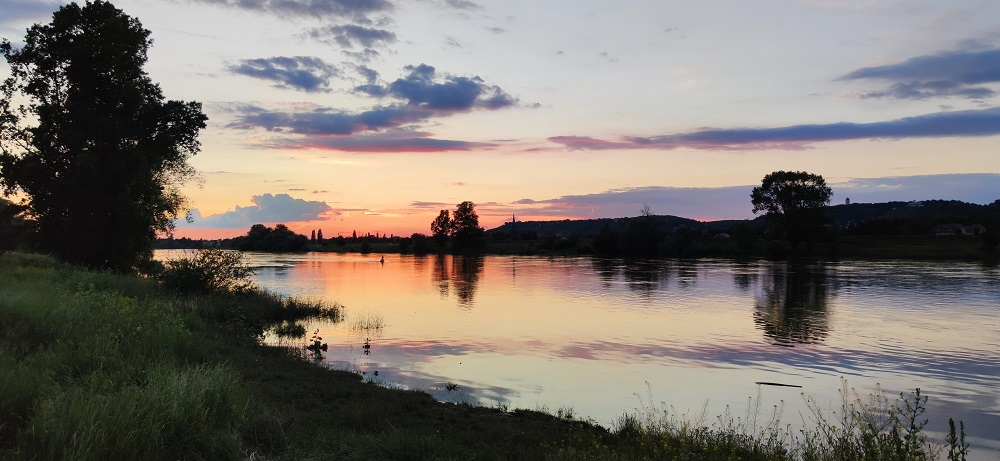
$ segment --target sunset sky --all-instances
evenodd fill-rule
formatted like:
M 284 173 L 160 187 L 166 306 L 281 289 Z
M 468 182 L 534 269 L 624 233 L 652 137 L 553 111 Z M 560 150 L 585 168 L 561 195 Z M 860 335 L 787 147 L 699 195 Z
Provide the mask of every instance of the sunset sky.
M 284 223 L 302 233 L 321 228 L 327 238 L 352 233 L 425 234 L 438 211 L 466 200 L 475 201 L 483 227 L 496 227 L 515 214 L 522 220 L 635 216 L 646 203 L 652 212 L 705 220 L 753 217 L 748 192 L 765 174 L 777 170 L 802 170 L 822 175 L 834 187 L 833 203 L 941 199 L 988 203 L 1000 198 L 1000 2 L 994 0 L 908 1 L 886 0 L 685 1 L 281 0 L 120 0 L 112 2 L 151 30 L 154 43 L 145 69 L 169 99 L 201 101 L 210 120 L 201 136 L 202 152 L 191 160 L 203 180 L 184 189 L 192 201 L 194 224 L 179 223 L 176 236 L 231 237 L 244 234 L 250 225 Z M 19 45 L 29 24 L 48 21 L 61 3 L 41 0 L 0 0 L 0 35 Z M 0 78 L 10 71 L 0 62 Z

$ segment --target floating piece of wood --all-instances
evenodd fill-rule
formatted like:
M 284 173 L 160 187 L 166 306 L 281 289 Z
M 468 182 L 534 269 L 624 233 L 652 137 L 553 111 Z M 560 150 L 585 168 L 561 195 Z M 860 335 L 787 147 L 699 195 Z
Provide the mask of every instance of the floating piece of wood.
M 800 388 L 803 386 L 799 385 L 787 384 L 771 382 L 755 382 L 755 384 L 782 387 L 791 387 Z

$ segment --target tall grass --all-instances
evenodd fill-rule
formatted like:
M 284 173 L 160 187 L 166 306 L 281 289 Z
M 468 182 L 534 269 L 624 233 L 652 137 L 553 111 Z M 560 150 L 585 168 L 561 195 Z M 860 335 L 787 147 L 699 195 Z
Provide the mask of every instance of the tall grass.
M 152 281 L 117 275 L 76 270 L 40 256 L 9 253 L 0 256 L 0 277 L 4 284 L 0 298 L 0 459 L 233 459 L 239 454 L 239 428 L 244 401 L 239 376 L 225 368 L 199 364 L 193 359 L 200 354 L 197 330 L 204 327 L 197 313 L 181 302 L 157 294 L 158 288 Z
M 703 414 L 696 418 L 679 415 L 670 407 L 643 407 L 641 411 L 621 417 L 614 426 L 614 434 L 623 439 L 634 441 L 626 452 L 640 458 L 685 459 L 696 455 L 696 459 L 719 460 L 737 459 L 742 460 L 858 461 L 865 460 L 922 461 L 938 459 L 947 447 L 949 460 L 965 460 L 968 453 L 963 424 L 956 434 L 953 421 L 951 433 L 943 443 L 931 441 L 923 430 L 928 420 L 922 419 L 928 399 L 919 390 L 891 399 L 880 388 L 863 398 L 845 383 L 840 391 L 841 403 L 839 408 L 822 408 L 814 399 L 806 397 L 806 404 L 809 411 L 798 430 L 780 420 L 781 408 L 777 406 L 767 409 L 762 408 L 760 397 L 750 399 L 745 415 L 735 417 L 728 412 L 706 426 Z

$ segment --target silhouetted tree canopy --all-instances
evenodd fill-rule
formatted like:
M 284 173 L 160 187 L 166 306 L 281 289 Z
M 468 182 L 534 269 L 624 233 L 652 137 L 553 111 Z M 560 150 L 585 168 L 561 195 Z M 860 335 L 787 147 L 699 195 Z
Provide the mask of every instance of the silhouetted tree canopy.
M 821 176 L 804 172 L 796 172 L 776 171 L 765 176 L 760 187 L 755 187 L 751 194 L 754 214 L 764 212 L 770 221 L 784 231 L 793 251 L 797 248 L 799 243 L 819 231 L 823 223 L 822 209 L 829 204 L 833 192 Z
M 470 201 L 465 201 L 457 205 L 455 212 L 453 214 L 453 239 L 452 244 L 454 249 L 459 250 L 480 249 L 485 246 L 485 230 L 479 226 L 479 219 L 475 209 L 475 204 Z
M 439 245 L 443 245 L 452 234 L 454 229 L 454 224 L 448 210 L 441 210 L 438 216 L 432 221 L 431 226 L 432 237 Z
M 28 29 L 23 46 L 18 49 L 4 39 L 0 49 L 12 72 L 0 87 L 0 182 L 7 193 L 22 192 L 28 215 L 36 221 L 39 247 L 65 260 L 94 267 L 128 271 L 151 258 L 157 232 L 169 232 L 184 202 L 178 186 L 195 174 L 186 161 L 201 149 L 196 137 L 207 121 L 199 103 L 165 100 L 161 90 L 144 71 L 151 35 L 138 21 L 106 2 L 98 0 L 80 6 L 74 3 L 63 6 L 53 15 L 51 24 L 37 24 Z
M 248 230 L 247 235 L 234 239 L 232 246 L 236 249 L 243 251 L 288 252 L 304 251 L 310 239 L 304 235 L 297 234 L 283 224 L 277 224 L 273 229 L 262 224 L 255 224 Z
M 452 250 L 466 250 L 479 249 L 485 246 L 485 230 L 479 226 L 478 216 L 475 210 L 475 204 L 470 201 L 464 201 L 456 206 L 456 210 L 452 214 L 447 210 L 441 210 L 439 214 L 431 224 L 432 236 L 439 246 L 443 246 L 448 237 L 452 237 Z

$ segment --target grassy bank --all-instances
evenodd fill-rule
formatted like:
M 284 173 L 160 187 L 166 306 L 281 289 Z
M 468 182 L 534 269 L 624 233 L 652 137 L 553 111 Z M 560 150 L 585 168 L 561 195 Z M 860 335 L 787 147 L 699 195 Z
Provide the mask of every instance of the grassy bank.
M 498 409 L 441 403 L 422 392 L 393 390 L 363 380 L 358 374 L 321 368 L 304 359 L 304 352 L 260 345 L 258 340 L 265 328 L 313 315 L 338 320 L 337 306 L 292 301 L 259 292 L 179 295 L 148 279 L 79 270 L 36 255 L 0 254 L 0 459 L 27 460 L 70 459 L 257 459 L 762 459 L 846 460 L 855 459 L 929 460 L 933 450 L 952 450 L 962 460 L 960 427 L 951 447 L 931 447 L 923 438 L 919 416 L 925 401 L 918 395 L 901 400 L 848 400 L 833 418 L 819 408 L 812 429 L 795 433 L 774 419 L 721 418 L 709 426 L 684 420 L 665 410 L 651 407 L 624 417 L 610 429 L 574 419 L 531 411 Z

